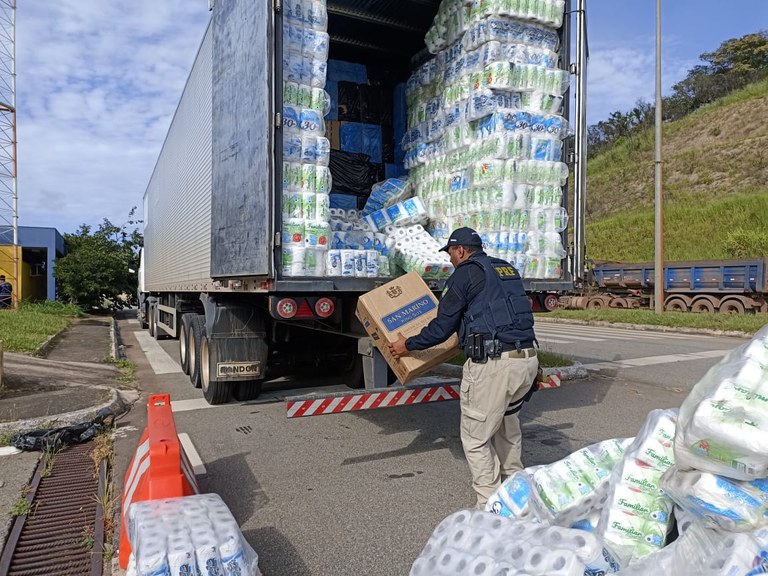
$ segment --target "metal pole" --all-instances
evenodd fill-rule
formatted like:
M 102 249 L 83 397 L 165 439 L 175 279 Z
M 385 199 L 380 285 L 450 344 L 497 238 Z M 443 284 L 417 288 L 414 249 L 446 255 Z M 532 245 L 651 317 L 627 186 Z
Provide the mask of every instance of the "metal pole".
M 662 182 L 662 93 L 661 70 L 661 0 L 656 0 L 656 97 L 655 120 L 655 257 L 654 308 L 656 315 L 664 312 L 664 288 L 665 280 L 664 276 L 663 229 Z
M 573 257 L 574 279 L 579 281 L 584 280 L 586 235 L 585 224 L 585 205 L 587 145 L 586 88 L 586 15 L 585 10 L 586 0 L 578 0 L 576 34 L 576 107 L 574 187 L 574 252 Z
M 16 124 L 17 120 L 16 107 L 16 32 L 15 28 L 16 20 L 16 1 L 11 3 L 11 16 L 12 42 L 11 75 L 12 135 L 13 172 L 12 179 L 13 213 L 13 239 L 14 261 L 14 284 L 12 292 L 12 304 L 14 308 L 18 308 L 20 289 L 19 250 L 18 227 L 18 199 L 17 176 L 17 129 Z

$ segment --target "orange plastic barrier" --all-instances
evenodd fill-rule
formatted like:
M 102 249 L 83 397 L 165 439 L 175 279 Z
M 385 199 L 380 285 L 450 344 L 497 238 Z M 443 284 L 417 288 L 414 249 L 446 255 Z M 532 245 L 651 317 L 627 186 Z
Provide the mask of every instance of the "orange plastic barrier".
M 140 501 L 180 497 L 199 493 L 199 489 L 191 466 L 182 448 L 177 435 L 171 407 L 170 394 L 150 395 L 148 402 L 148 425 L 143 433 L 138 447 L 125 475 L 122 499 L 119 556 L 120 567 L 126 570 L 131 551 L 128 533 L 127 512 L 131 503 Z

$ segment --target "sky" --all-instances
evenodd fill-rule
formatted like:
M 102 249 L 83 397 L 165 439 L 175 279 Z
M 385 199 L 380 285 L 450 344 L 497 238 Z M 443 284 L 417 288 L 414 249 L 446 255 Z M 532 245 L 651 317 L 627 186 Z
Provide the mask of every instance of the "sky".
M 16 42 L 19 224 L 23 226 L 51 226 L 63 233 L 74 232 L 82 223 L 97 227 L 105 217 L 120 226 L 127 221 L 130 208 L 137 206 L 141 217 L 142 199 L 209 18 L 208 0 L 40 0 L 16 3 Z M 629 110 L 638 99 L 653 100 L 655 87 L 655 2 L 651 0 L 587 0 L 589 48 L 588 117 L 590 125 L 606 117 L 614 110 Z M 723 41 L 768 27 L 768 0 L 662 0 L 663 83 L 665 95 L 697 63 L 699 54 L 716 49 Z

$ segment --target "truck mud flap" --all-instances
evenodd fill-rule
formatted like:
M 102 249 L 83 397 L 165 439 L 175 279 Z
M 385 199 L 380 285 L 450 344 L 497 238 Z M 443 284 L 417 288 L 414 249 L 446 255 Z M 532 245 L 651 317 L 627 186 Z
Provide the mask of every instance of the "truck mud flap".
M 452 384 L 427 384 L 389 387 L 380 391 L 372 391 L 366 390 L 305 395 L 286 398 L 287 418 L 295 418 L 342 413 L 383 408 L 388 408 L 459 399 L 459 383 Z M 560 375 L 550 375 L 548 381 L 539 383 L 539 390 L 560 387 Z

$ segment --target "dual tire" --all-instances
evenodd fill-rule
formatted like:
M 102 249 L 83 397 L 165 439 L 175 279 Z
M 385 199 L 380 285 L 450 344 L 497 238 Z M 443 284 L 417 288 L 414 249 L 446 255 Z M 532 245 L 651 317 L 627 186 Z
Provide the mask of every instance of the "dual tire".
M 189 375 L 190 382 L 196 388 L 202 388 L 203 395 L 209 404 L 214 405 L 228 402 L 233 395 L 238 401 L 246 401 L 255 399 L 260 395 L 262 386 L 261 381 L 222 382 L 210 380 L 210 355 L 209 340 L 206 333 L 205 319 L 203 315 L 186 313 L 182 316 L 180 336 L 180 357 L 182 370 Z

